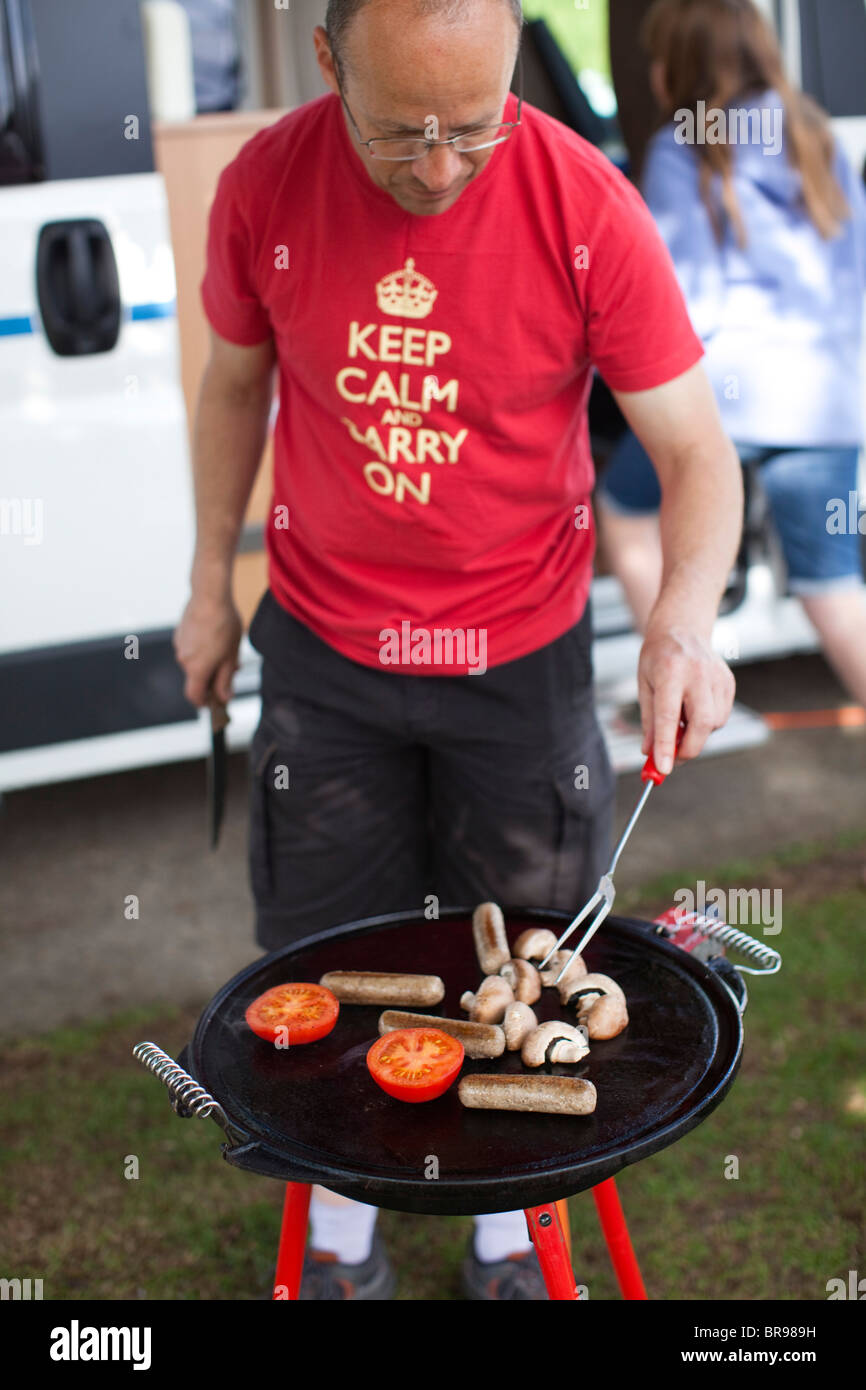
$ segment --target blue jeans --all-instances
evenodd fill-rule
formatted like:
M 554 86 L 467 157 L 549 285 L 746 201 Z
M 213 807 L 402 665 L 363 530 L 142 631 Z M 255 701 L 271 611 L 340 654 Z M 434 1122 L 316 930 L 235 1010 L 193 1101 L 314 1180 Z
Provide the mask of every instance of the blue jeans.
M 787 565 L 790 592 L 805 596 L 862 585 L 863 573 L 858 527 L 859 513 L 852 516 L 851 495 L 857 491 L 859 451 L 855 448 L 776 448 L 736 444 L 742 462 L 756 462 Z M 635 435 L 629 430 L 615 448 L 596 493 L 612 512 L 633 517 L 654 515 L 660 508 L 661 490 L 652 462 Z M 843 525 L 837 525 L 839 514 L 844 515 Z

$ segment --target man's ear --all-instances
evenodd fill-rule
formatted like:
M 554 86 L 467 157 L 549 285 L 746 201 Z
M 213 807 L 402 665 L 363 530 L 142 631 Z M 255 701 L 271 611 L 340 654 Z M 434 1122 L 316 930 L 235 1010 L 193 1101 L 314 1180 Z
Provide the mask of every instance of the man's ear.
M 329 88 L 335 93 L 339 92 L 333 57 L 327 35 L 323 26 L 315 26 L 313 37 L 318 65 L 324 81 Z

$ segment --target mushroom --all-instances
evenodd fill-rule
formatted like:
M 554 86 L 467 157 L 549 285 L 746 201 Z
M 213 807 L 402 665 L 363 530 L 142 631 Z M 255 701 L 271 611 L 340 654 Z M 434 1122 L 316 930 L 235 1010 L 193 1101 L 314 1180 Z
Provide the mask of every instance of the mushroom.
M 579 1028 L 558 1020 L 554 1020 L 541 1025 L 528 1035 L 522 1044 L 521 1058 L 525 1065 L 532 1067 L 541 1066 L 544 1062 L 557 1063 L 579 1062 L 590 1051 L 585 1035 Z
M 512 989 L 516 1000 L 531 1005 L 539 999 L 541 994 L 541 981 L 537 969 L 528 960 L 518 959 L 510 959 L 499 970 L 499 975 L 506 980 Z
M 515 958 L 540 962 L 556 945 L 558 939 L 550 929 L 531 928 L 523 932 L 517 939 L 512 953 Z
M 560 950 L 553 955 L 545 968 L 540 975 L 542 984 L 546 986 L 554 985 L 560 972 L 567 965 L 563 978 L 559 983 L 561 994 L 561 987 L 567 982 L 572 982 L 587 974 L 587 969 L 582 957 L 571 950 Z
M 587 969 L 582 957 L 577 956 L 569 965 L 562 978 L 556 986 L 560 1000 L 564 1004 L 568 1005 L 576 995 L 578 989 L 583 987 L 584 982 L 587 977 Z M 559 953 L 562 958 L 553 977 L 554 980 L 565 962 L 565 958 L 569 952 Z M 542 975 L 542 979 L 549 972 L 545 971 Z M 555 962 L 551 961 L 551 969 Z
M 501 1025 L 505 1035 L 506 1048 L 510 1051 L 518 1051 L 529 1034 L 538 1028 L 538 1021 L 536 1015 L 527 1003 L 517 1001 L 508 1005 Z
M 475 1022 L 486 1023 L 500 1023 L 509 1004 L 514 1003 L 514 995 L 511 987 L 506 980 L 498 976 L 488 976 L 483 980 L 476 993 L 467 992 L 461 997 L 460 1006 L 469 1013 L 470 1019 Z
M 625 996 L 621 988 L 612 978 L 600 973 L 593 973 L 573 981 L 566 999 L 561 988 L 560 997 L 566 1003 L 575 1005 L 579 1022 L 585 1026 L 591 1039 L 606 1040 L 617 1036 L 629 1023 Z

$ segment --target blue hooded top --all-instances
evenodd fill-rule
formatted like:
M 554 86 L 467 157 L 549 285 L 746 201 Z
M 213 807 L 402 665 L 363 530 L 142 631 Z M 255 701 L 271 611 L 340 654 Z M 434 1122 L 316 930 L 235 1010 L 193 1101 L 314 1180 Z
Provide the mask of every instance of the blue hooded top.
M 699 190 L 699 164 L 685 116 L 660 130 L 649 145 L 643 178 L 643 194 L 671 254 L 696 332 L 704 343 L 708 371 L 728 434 L 736 443 L 798 447 L 859 446 L 864 438 L 864 397 L 866 386 L 861 360 L 866 282 L 866 191 L 837 143 L 834 170 L 852 213 L 837 237 L 826 241 L 811 222 L 802 198 L 800 173 L 788 162 L 784 134 L 784 110 L 777 92 L 770 90 L 725 113 L 733 152 L 732 177 L 749 244 L 740 250 L 733 226 L 727 225 L 720 245 Z M 720 177 L 713 175 L 712 194 L 719 200 Z

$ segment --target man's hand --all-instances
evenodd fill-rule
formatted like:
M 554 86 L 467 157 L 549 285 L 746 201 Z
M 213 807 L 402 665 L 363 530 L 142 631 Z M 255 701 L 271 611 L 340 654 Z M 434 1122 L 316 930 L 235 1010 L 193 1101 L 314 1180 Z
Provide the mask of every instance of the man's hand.
M 194 595 L 187 606 L 172 640 L 178 662 L 186 674 L 184 695 L 196 708 L 205 705 L 212 691 L 225 705 L 229 701 L 234 671 L 238 669 L 237 657 L 242 631 L 241 618 L 231 598 L 213 599 Z
M 730 668 L 695 631 L 659 624 L 653 625 L 651 620 L 641 652 L 638 667 L 639 696 L 643 734 L 642 752 L 646 756 L 652 752 L 658 771 L 666 776 L 671 770 L 681 710 L 688 724 L 677 756 L 685 760 L 697 757 L 711 731 L 724 725 L 732 710 L 736 682 Z

